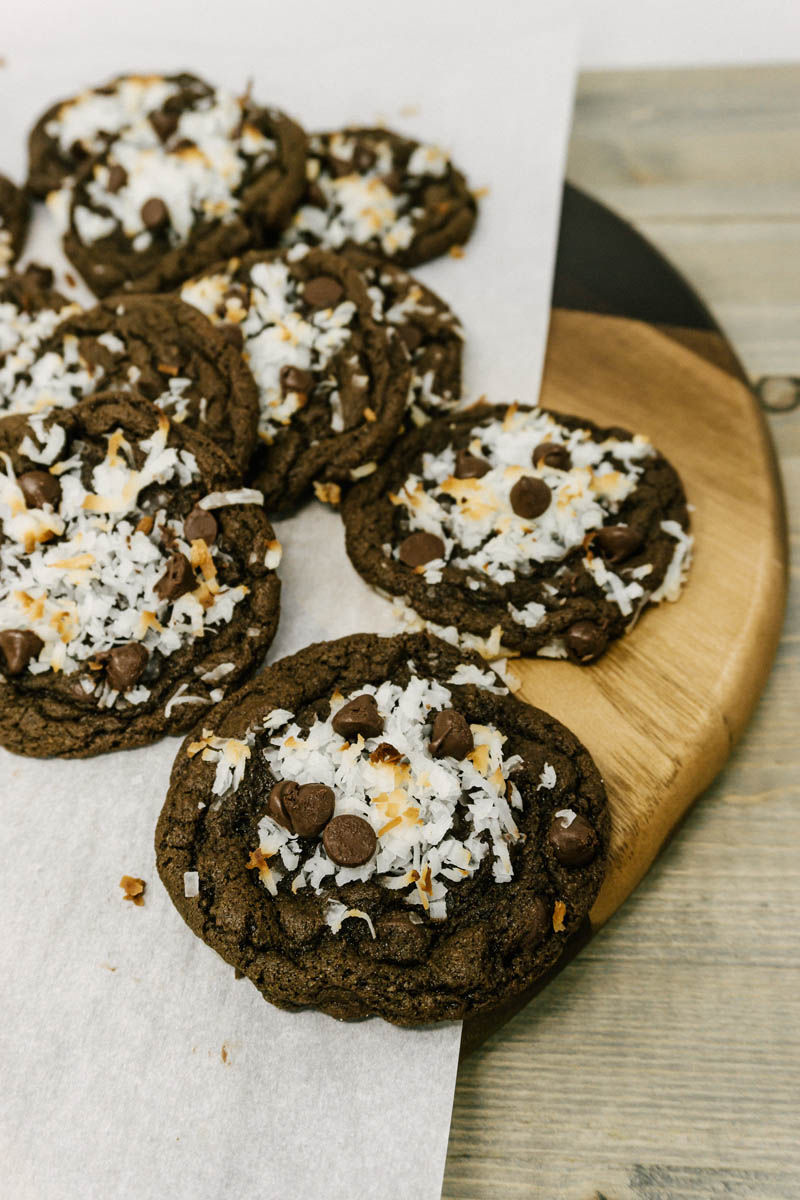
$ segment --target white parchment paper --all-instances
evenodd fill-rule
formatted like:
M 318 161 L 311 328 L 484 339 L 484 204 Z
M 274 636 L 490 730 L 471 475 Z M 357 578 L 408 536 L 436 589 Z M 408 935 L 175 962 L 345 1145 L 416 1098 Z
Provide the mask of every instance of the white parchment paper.
M 404 1032 L 376 1020 L 347 1026 L 315 1013 L 281 1014 L 189 932 L 169 902 L 156 875 L 152 837 L 178 741 L 168 740 L 147 749 L 81 762 L 33 761 L 0 753 L 0 1191 L 14 1200 L 136 1196 L 137 1200 L 184 1200 L 249 1195 L 271 1200 L 432 1200 L 440 1194 L 461 1026 Z M 23 178 L 25 136 L 33 121 L 50 101 L 122 70 L 190 70 L 239 88 L 252 76 L 255 94 L 294 113 L 309 130 L 378 120 L 448 147 L 475 187 L 487 186 L 478 228 L 462 259 L 446 258 L 419 271 L 460 313 L 467 333 L 466 388 L 471 395 L 533 399 L 538 394 L 575 58 L 575 39 L 568 3 L 406 1 L 391 12 L 382 3 L 228 3 L 212 7 L 197 3 L 27 2 L 4 25 L 0 82 L 0 171 Z M 282 620 L 271 660 L 313 641 L 365 630 L 395 632 L 391 608 L 361 583 L 345 557 L 341 524 L 335 513 L 315 502 L 277 527 L 284 546 Z M 34 223 L 28 258 L 58 258 L 52 230 L 43 212 Z M 117 882 L 124 873 L 147 880 L 144 907 L 124 902 Z

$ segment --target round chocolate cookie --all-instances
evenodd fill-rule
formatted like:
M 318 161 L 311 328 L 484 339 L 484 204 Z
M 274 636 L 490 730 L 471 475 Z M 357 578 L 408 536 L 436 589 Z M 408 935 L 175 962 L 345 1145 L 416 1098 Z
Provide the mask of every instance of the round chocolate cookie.
M 373 315 L 395 327 L 410 357 L 412 368 L 412 380 L 409 403 L 412 419 L 419 424 L 454 407 L 461 393 L 461 368 L 464 337 L 460 323 L 456 315 L 442 299 L 418 280 L 394 264 L 376 259 L 370 260 L 362 254 L 354 256 L 373 301 Z
M 144 744 L 191 728 L 205 710 L 259 665 L 277 627 L 280 584 L 274 572 L 281 553 L 256 491 L 238 488 L 233 465 L 209 440 L 174 423 L 147 401 L 108 393 L 47 414 L 6 416 L 0 423 L 0 744 L 15 752 L 35 756 L 85 756 Z
M 411 372 L 407 351 L 395 327 L 376 317 L 374 303 L 358 270 L 341 255 L 297 245 L 288 251 L 256 252 L 212 268 L 183 286 L 180 295 L 239 340 L 258 389 L 260 402 L 259 436 L 262 441 L 249 472 L 256 486 L 263 491 L 269 511 L 287 508 L 301 500 L 314 486 L 321 499 L 337 501 L 340 484 L 372 472 L 395 438 L 407 405 Z
M 481 660 L 424 634 L 385 638 L 361 634 L 316 645 L 272 665 L 256 680 L 209 713 L 200 733 L 186 740 L 177 758 L 156 833 L 157 868 L 171 898 L 191 929 L 253 982 L 270 1002 L 287 1009 L 313 1007 L 347 1020 L 376 1015 L 405 1026 L 455 1019 L 490 1010 L 524 989 L 557 960 L 570 933 L 582 924 L 597 894 L 605 870 L 609 824 L 604 787 L 588 751 L 554 718 L 515 699 Z
M 93 291 L 103 296 L 118 290 L 149 292 L 168 289 L 209 263 L 251 245 L 263 245 L 275 240 L 303 190 L 306 138 L 300 127 L 276 109 L 255 106 L 250 100 L 219 88 L 198 96 L 181 93 L 179 102 L 157 121 L 152 112 L 119 131 L 97 155 L 86 162 L 75 178 L 64 245 L 67 254 Z
M 462 174 L 439 147 L 422 144 L 382 128 L 348 128 L 342 131 L 311 135 L 306 166 L 307 192 L 283 237 L 284 245 L 304 242 L 335 250 L 346 248 L 384 257 L 407 267 L 438 257 L 469 238 L 476 218 L 476 202 Z
M 152 400 L 174 420 L 211 437 L 243 471 L 255 449 L 259 399 L 253 379 L 237 348 L 198 311 L 175 296 L 114 296 L 86 311 L 75 310 L 47 337 L 32 338 L 45 323 L 42 315 L 15 354 L 0 363 L 0 411 L 25 413 L 49 407 L 70 407 L 87 396 L 109 390 L 131 391 Z
M 377 473 L 351 490 L 343 506 L 348 554 L 359 573 L 376 588 L 397 598 L 412 628 L 424 624 L 442 636 L 494 658 L 509 653 L 570 659 L 583 664 L 597 660 L 611 640 L 631 629 L 645 605 L 677 599 L 692 554 L 686 500 L 678 474 L 646 438 L 618 428 L 599 428 L 585 419 L 512 404 L 507 410 L 483 405 L 431 423 L 403 438 Z
M 180 113 L 213 96 L 215 90 L 200 78 L 187 73 L 173 75 L 149 74 L 120 75 L 103 85 L 85 90 L 73 97 L 53 104 L 36 123 L 29 136 L 29 169 L 27 186 L 32 193 L 42 198 L 68 181 L 88 159 L 100 153 L 114 136 L 143 120 L 149 120 L 157 131 L 171 129 Z
M 6 274 L 20 253 L 25 239 L 29 217 L 29 202 L 25 193 L 4 176 L 0 175 L 0 278 Z

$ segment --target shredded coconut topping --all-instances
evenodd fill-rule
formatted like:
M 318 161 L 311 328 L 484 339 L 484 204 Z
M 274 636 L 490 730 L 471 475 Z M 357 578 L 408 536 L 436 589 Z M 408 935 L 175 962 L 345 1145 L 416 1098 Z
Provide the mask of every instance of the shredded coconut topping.
M 185 241 L 198 221 L 234 219 L 240 203 L 239 191 L 249 172 L 260 172 L 276 157 L 277 144 L 246 120 L 246 101 L 221 88 L 210 94 L 202 94 L 178 116 L 176 127 L 164 143 L 144 114 L 124 125 L 95 167 L 85 186 L 88 205 L 76 194 L 72 213 L 80 240 L 90 244 L 119 230 L 139 252 L 151 246 L 152 236 L 142 210 L 154 197 L 164 204 L 168 218 L 167 231 L 172 246 Z
M 522 837 L 512 816 L 512 804 L 521 807 L 521 798 L 508 776 L 523 760 L 503 758 L 504 735 L 493 726 L 471 725 L 475 748 L 462 760 L 433 757 L 428 749 L 434 712 L 452 706 L 451 690 L 437 682 L 413 675 L 404 687 L 388 681 L 377 687 L 366 685 L 347 697 L 335 694 L 328 719 L 316 721 L 305 733 L 288 713 L 274 730 L 262 754 L 275 778 L 331 786 L 336 797 L 334 815 L 352 813 L 370 822 L 379 842 L 376 855 L 362 867 L 341 867 L 328 858 L 321 840 L 309 854 L 299 839 L 266 815 L 259 824 L 260 852 L 268 862 L 272 886 L 288 871 L 295 872 L 291 885 L 293 892 L 309 887 L 319 895 L 326 887 L 374 877 L 385 887 L 402 892 L 405 902 L 425 908 L 433 920 L 447 917 L 447 888 L 474 874 L 487 854 L 491 857 L 493 878 L 501 884 L 514 876 L 508 846 Z M 348 744 L 332 728 L 332 717 L 351 697 L 366 693 L 373 694 L 385 724 L 382 734 Z M 399 762 L 382 761 L 375 749 L 386 741 L 401 755 Z
M 46 135 L 57 141 L 62 152 L 68 154 L 77 142 L 87 154 L 94 155 L 102 149 L 108 137 L 114 135 L 136 123 L 149 113 L 161 108 L 166 101 L 178 93 L 179 84 L 156 75 L 148 76 L 132 75 L 121 78 L 102 90 L 89 89 L 62 103 L 57 113 L 45 126 Z
M 358 159 L 360 139 L 343 131 L 330 135 L 316 135 L 310 139 L 307 175 L 309 182 L 317 190 L 325 205 L 307 204 L 300 207 L 284 237 L 284 245 L 299 241 L 310 241 L 335 250 L 349 243 L 359 244 L 376 243 L 388 258 L 411 245 L 415 234 L 417 221 L 425 212 L 414 200 L 425 180 L 442 179 L 450 165 L 449 158 L 436 146 L 417 145 L 404 170 L 402 188 L 395 192 L 385 181 L 397 175 L 399 167 L 390 139 L 369 138 L 372 161 L 368 165 Z M 331 159 L 336 160 L 338 172 L 334 174 L 329 165 Z M 352 171 L 345 170 L 348 163 L 354 164 Z
M 82 463 L 78 454 L 53 466 L 62 490 L 58 507 L 28 508 L 7 454 L 0 468 L 0 519 L 5 537 L 0 549 L 0 629 L 27 629 L 43 640 L 42 652 L 26 668 L 34 674 L 51 670 L 72 673 L 118 644 L 136 642 L 167 657 L 214 625 L 229 621 L 248 589 L 243 585 L 227 588 L 218 583 L 216 567 L 223 557 L 218 547 L 184 540 L 181 528 L 171 525 L 164 507 L 146 515 L 138 505 L 138 494 L 151 483 L 187 485 L 200 478 L 193 454 L 167 445 L 169 425 L 163 417 L 153 435 L 138 444 L 146 458 L 138 470 L 133 466 L 131 447 L 120 428 L 109 435 L 107 455 L 92 469 L 90 490 L 82 482 Z M 170 552 L 181 552 L 197 570 L 195 588 L 172 602 L 159 597 L 155 589 L 165 570 L 167 559 L 161 537 L 169 530 Z M 42 417 L 32 417 L 29 423 L 41 447 L 39 461 L 51 463 L 64 447 L 64 430 L 54 424 L 46 437 Z M 129 704 L 146 700 L 151 692 L 142 685 L 125 694 Z M 97 701 L 110 707 L 118 697 L 104 682 Z M 33 458 L 34 442 L 27 435 L 19 450 Z M 169 704 L 196 702 L 200 698 L 174 695 Z
M 332 308 L 304 311 L 302 300 L 303 286 L 282 261 L 256 263 L 251 267 L 246 286 L 237 285 L 234 277 L 239 262 L 234 259 L 226 271 L 204 276 L 182 286 L 181 298 L 201 311 L 215 323 L 236 323 L 244 336 L 244 354 L 258 386 L 260 401 L 259 435 L 267 442 L 272 441 L 281 428 L 288 426 L 297 412 L 306 405 L 310 397 L 306 392 L 283 389 L 280 376 L 284 368 L 293 367 L 313 373 L 313 397 L 327 396 L 331 407 L 331 427 L 334 432 L 342 432 L 344 424 L 336 378 L 328 369 L 330 362 L 350 341 L 356 308 L 352 301 L 343 300 Z
M 468 451 L 488 461 L 491 469 L 481 478 L 455 479 L 455 452 L 450 445 L 437 455 L 424 454 L 421 475 L 411 474 L 393 501 L 404 508 L 410 530 L 422 530 L 439 536 L 445 544 L 444 559 L 427 564 L 423 573 L 430 583 L 438 581 L 443 565 L 486 575 L 502 585 L 530 572 L 530 564 L 562 559 L 569 551 L 581 545 L 587 532 L 600 527 L 634 489 L 643 470 L 643 461 L 655 453 L 648 439 L 636 434 L 629 442 L 612 438 L 596 443 L 587 429 L 568 430 L 546 412 L 510 408 L 503 419 L 473 428 Z M 549 487 L 553 497 L 545 512 L 535 518 L 523 518 L 514 511 L 510 499 L 511 488 L 523 476 L 540 477 Z M 566 472 L 543 463 L 532 466 L 532 451 L 541 442 L 555 442 L 568 447 L 572 465 Z M 532 612 L 525 623 L 537 616 Z

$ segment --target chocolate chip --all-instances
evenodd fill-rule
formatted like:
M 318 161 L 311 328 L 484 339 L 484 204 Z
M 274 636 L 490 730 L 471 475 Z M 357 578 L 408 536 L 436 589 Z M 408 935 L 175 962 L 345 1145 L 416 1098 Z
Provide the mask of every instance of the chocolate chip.
M 320 783 L 310 783 L 300 786 L 297 791 L 282 796 L 283 807 L 291 822 L 294 833 L 302 837 L 315 837 L 319 835 L 333 816 L 335 797 L 332 789 Z
M 37 658 L 45 643 L 33 632 L 29 630 L 5 630 L 0 633 L 0 648 L 5 664 L 5 673 L 10 676 L 15 676 L 21 674 L 33 658 Z
M 479 478 L 488 473 L 491 469 L 490 463 L 481 457 L 475 455 L 465 449 L 461 449 L 456 453 L 454 474 L 456 479 Z
M 433 722 L 432 739 L 429 745 L 430 752 L 435 758 L 452 757 L 462 761 L 474 746 L 474 740 L 468 723 L 462 714 L 452 709 L 444 709 L 437 713 Z
M 354 151 L 352 160 L 353 166 L 357 172 L 365 173 L 371 169 L 377 161 L 375 152 L 366 145 L 361 144 L 356 146 Z
M 604 558 L 613 563 L 618 563 L 632 556 L 642 545 L 642 535 L 630 525 L 622 525 L 606 526 L 597 530 L 592 539 L 592 544 L 597 546 Z
M 404 173 L 398 169 L 394 169 L 382 176 L 382 181 L 391 192 L 398 194 L 404 190 Z
M 366 863 L 375 853 L 377 842 L 376 835 L 370 824 L 362 818 L 351 814 L 342 814 L 329 821 L 323 832 L 323 844 L 329 858 L 340 866 L 355 867 Z
M 174 133 L 178 125 L 178 118 L 176 114 L 161 109 L 150 113 L 149 120 L 152 127 L 162 142 L 166 142 L 170 136 Z
M 565 635 L 565 644 L 572 657 L 582 663 L 587 663 L 599 657 L 607 646 L 608 638 L 604 631 L 596 624 L 587 620 L 580 620 L 568 628 Z
M 413 354 L 419 347 L 423 340 L 423 334 L 418 327 L 411 324 L 407 324 L 398 327 L 397 332 L 409 353 Z
M 515 513 L 524 519 L 533 519 L 544 513 L 551 503 L 552 495 L 551 491 L 547 484 L 539 478 L 528 476 L 522 476 L 513 486 L 510 492 L 510 503 Z
M 157 197 L 152 197 L 142 204 L 140 212 L 142 221 L 146 229 L 153 231 L 157 230 L 169 222 L 169 213 L 164 201 Z
M 338 280 L 330 276 L 321 275 L 311 278 L 306 282 L 303 294 L 305 301 L 314 308 L 326 308 L 334 306 L 339 300 L 343 294 L 343 288 Z
M 106 666 L 106 679 L 111 688 L 122 693 L 127 692 L 141 676 L 147 664 L 149 656 L 148 652 L 142 644 L 137 642 L 133 642 L 121 646 L 113 647 L 108 656 Z
M 598 850 L 598 840 L 595 830 L 587 820 L 578 813 L 572 819 L 556 814 L 553 818 L 549 828 L 548 841 L 559 863 L 568 867 L 578 867 L 586 865 L 594 859 Z
M 421 531 L 410 535 L 401 542 L 398 551 L 400 561 L 412 569 L 421 566 L 433 560 L 443 558 L 445 553 L 445 544 L 438 536 Z
M 311 371 L 292 365 L 284 365 L 280 371 L 280 382 L 281 392 L 284 397 L 292 392 L 307 394 L 313 385 L 314 379 Z
M 46 471 L 34 470 L 20 475 L 17 481 L 28 507 L 40 509 L 46 504 L 50 504 L 54 510 L 58 507 L 61 497 L 61 487 L 57 478 Z
M 375 698 L 372 694 L 363 694 L 356 697 L 339 709 L 332 720 L 332 726 L 335 732 L 349 741 L 353 740 L 360 734 L 366 738 L 377 736 L 384 729 L 384 721 L 378 710 Z
M 106 187 L 110 193 L 115 194 L 120 191 L 128 181 L 128 175 L 125 169 L 119 164 L 113 164 L 109 169 Z
M 209 546 L 213 544 L 217 536 L 218 530 L 218 523 L 212 513 L 196 505 L 184 520 L 183 527 L 184 538 L 190 542 L 201 539 Z
M 382 742 L 370 753 L 370 763 L 375 764 L 389 763 L 394 764 L 400 762 L 403 756 L 400 751 L 391 744 L 387 742 Z
M 290 832 L 294 832 L 290 816 L 285 803 L 298 795 L 299 787 L 295 781 L 284 780 L 275 784 L 271 790 L 268 798 L 267 807 L 268 815 L 275 821 Z
M 565 471 L 571 468 L 571 457 L 567 448 L 562 444 L 550 442 L 544 442 L 537 445 L 533 450 L 532 459 L 533 465 L 537 467 L 543 464 L 549 467 Z
M 155 590 L 160 599 L 174 601 L 196 588 L 197 582 L 190 562 L 182 553 L 176 552 L 170 557 L 164 574 L 155 585 Z

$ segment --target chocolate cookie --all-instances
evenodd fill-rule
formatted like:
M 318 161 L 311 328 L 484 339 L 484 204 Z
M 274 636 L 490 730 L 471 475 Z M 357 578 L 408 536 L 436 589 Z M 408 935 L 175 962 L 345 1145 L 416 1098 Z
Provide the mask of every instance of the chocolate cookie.
M 21 272 L 12 272 L 0 278 L 0 413 L 5 409 L 4 399 L 6 388 L 18 373 L 28 369 L 35 360 L 42 342 L 48 338 L 61 320 L 70 315 L 80 312 L 80 305 L 70 302 L 53 287 L 53 272 L 47 267 L 32 263 Z
M 29 412 L 52 406 L 69 407 L 87 396 L 111 389 L 129 391 L 145 396 L 167 412 L 171 420 L 206 434 L 232 458 L 241 471 L 248 463 L 256 443 L 258 399 L 255 383 L 237 348 L 199 312 L 173 295 L 113 297 L 84 312 L 76 310 L 35 346 L 30 335 L 14 357 L 0 364 L 0 411 Z M 45 322 L 40 315 L 35 331 Z
M 358 255 L 356 259 L 374 303 L 373 316 L 395 326 L 410 357 L 412 366 L 412 382 L 409 403 L 412 419 L 419 424 L 452 408 L 461 394 L 461 366 L 463 346 L 463 332 L 458 318 L 441 298 L 405 271 L 391 263 Z
M 179 752 L 156 833 L 157 869 L 176 907 L 194 932 L 251 979 L 269 1001 L 286 1009 L 314 1007 L 340 1018 L 381 1017 L 405 1026 L 459 1018 L 489 1010 L 524 989 L 558 958 L 570 933 L 582 923 L 600 887 L 605 867 L 609 827 L 603 783 L 588 752 L 559 721 L 514 699 L 481 661 L 427 635 L 358 635 L 312 646 L 271 666 L 251 684 L 209 713 L 201 734 L 187 739 Z
M 161 118 L 142 117 L 116 134 L 102 151 L 84 164 L 76 176 L 64 242 L 65 251 L 93 291 L 102 296 L 118 290 L 149 292 L 168 289 L 208 264 L 250 245 L 270 244 L 286 222 L 304 187 L 305 135 L 298 125 L 276 109 L 258 107 L 249 100 L 219 88 L 199 96 L 181 93 L 173 110 L 168 101 Z
M 250 472 L 255 485 L 263 491 L 269 511 L 288 508 L 304 497 L 314 485 L 322 498 L 336 498 L 339 484 L 371 472 L 390 446 L 401 423 L 409 395 L 410 369 L 407 352 L 394 327 L 375 317 L 374 304 L 358 271 L 344 257 L 299 245 L 286 252 L 257 252 L 215 267 L 182 287 L 181 297 L 238 337 L 260 393 L 259 447 Z
M 206 709 L 258 666 L 276 630 L 280 584 L 274 572 L 281 552 L 255 491 L 239 488 L 231 462 L 207 439 L 173 423 L 146 400 L 108 394 L 45 414 L 0 419 L 0 744 L 22 755 L 79 757 L 140 745 L 189 729 Z
M 359 573 L 380 591 L 399 598 L 412 625 L 426 623 L 436 632 L 493 658 L 512 653 L 594 662 L 610 642 L 631 628 L 646 605 L 677 599 L 690 561 L 692 543 L 684 491 L 677 473 L 644 437 L 616 428 L 599 428 L 585 419 L 514 405 L 506 409 L 479 407 L 431 423 L 402 439 L 380 471 L 350 491 L 343 508 L 348 554 Z
M 409 267 L 442 255 L 452 246 L 463 244 L 470 236 L 476 217 L 476 202 L 461 173 L 442 150 L 379 128 L 348 128 L 343 131 L 311 135 L 306 170 L 308 185 L 305 197 L 283 237 L 284 245 L 303 242 L 338 250 L 345 248 L 359 249 Z
M 75 175 L 86 160 L 100 153 L 114 136 L 143 120 L 150 120 L 157 129 L 169 130 L 181 112 L 213 97 L 214 89 L 200 78 L 187 73 L 172 75 L 122 75 L 101 86 L 87 89 L 75 96 L 52 105 L 36 123 L 29 137 L 29 163 L 28 188 L 34 194 L 43 198 Z
M 22 250 L 29 219 L 29 203 L 25 193 L 4 176 L 0 175 L 0 277 L 6 274 Z

